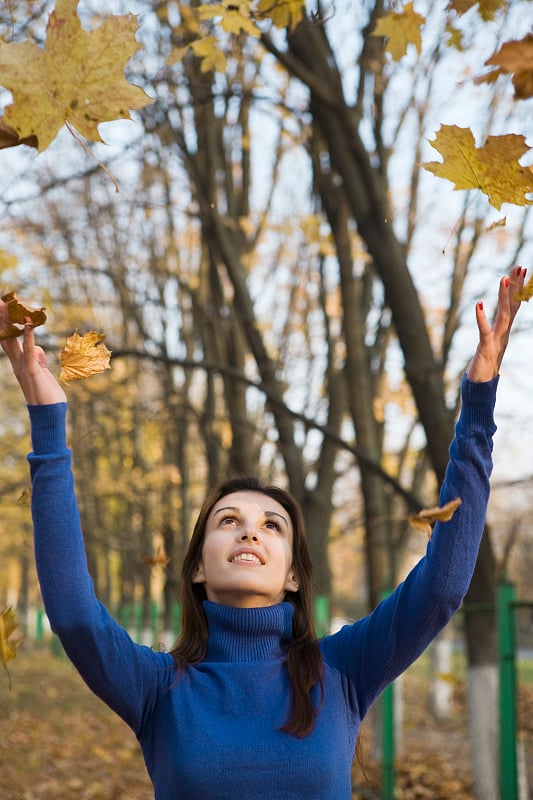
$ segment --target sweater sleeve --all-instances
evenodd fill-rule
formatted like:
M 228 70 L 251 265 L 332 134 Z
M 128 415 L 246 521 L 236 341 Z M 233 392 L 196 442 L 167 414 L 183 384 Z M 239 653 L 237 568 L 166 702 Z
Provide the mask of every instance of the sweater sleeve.
M 134 643 L 127 632 L 113 619 L 97 599 L 88 570 L 71 466 L 71 453 L 66 444 L 66 402 L 42 406 L 29 406 L 33 451 L 28 457 L 32 481 L 32 509 L 36 563 L 44 605 L 53 630 L 57 633 L 67 654 L 90 688 L 128 723 L 138 735 L 156 697 L 161 670 L 168 669 L 170 657 Z
M 450 457 L 440 494 L 440 505 L 458 497 L 463 501 L 449 522 L 436 522 L 426 553 L 401 584 L 367 616 L 325 638 L 322 643 L 322 651 L 326 662 L 342 674 L 351 707 L 362 718 L 381 691 L 414 662 L 459 608 L 470 584 L 484 527 L 492 466 L 492 438 L 496 428 L 493 415 L 498 378 L 486 383 L 471 383 L 465 376 L 461 385 L 462 400 L 461 411 L 450 448 Z

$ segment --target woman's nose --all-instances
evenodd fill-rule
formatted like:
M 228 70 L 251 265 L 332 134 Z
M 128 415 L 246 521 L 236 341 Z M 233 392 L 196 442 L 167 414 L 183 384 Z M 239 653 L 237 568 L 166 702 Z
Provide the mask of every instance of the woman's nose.
M 258 536 L 256 531 L 249 529 L 248 529 L 242 533 L 240 539 L 241 537 L 241 541 L 254 541 L 254 542 L 258 541 Z

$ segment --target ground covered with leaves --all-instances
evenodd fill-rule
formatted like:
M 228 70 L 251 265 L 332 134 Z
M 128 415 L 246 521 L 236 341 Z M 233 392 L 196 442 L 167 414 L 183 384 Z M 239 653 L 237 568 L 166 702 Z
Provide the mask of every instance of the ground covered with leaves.
M 0 676 L 0 800 L 148 800 L 152 800 L 153 794 L 136 739 L 130 729 L 89 692 L 66 658 L 54 656 L 47 650 L 34 650 L 22 646 L 15 660 L 10 662 L 12 690 L 5 674 Z M 396 800 L 472 800 L 469 748 L 463 687 L 459 684 L 455 691 L 453 716 L 449 721 L 435 723 L 425 709 L 425 681 L 422 675 L 408 673 L 405 682 L 406 705 L 403 753 L 397 764 Z M 524 686 L 520 690 L 521 731 L 528 753 L 533 737 L 533 686 Z M 365 800 L 379 797 L 379 770 L 374 771 L 368 758 L 368 779 L 364 783 L 356 767 L 353 777 L 361 789 L 354 792 L 353 800 Z
M 9 663 L 12 683 L 10 692 L 6 674 L 0 675 L 0 800 L 152 800 L 153 794 L 136 738 L 128 726 L 92 695 L 65 657 L 52 656 L 48 650 L 31 651 L 22 645 L 15 660 Z

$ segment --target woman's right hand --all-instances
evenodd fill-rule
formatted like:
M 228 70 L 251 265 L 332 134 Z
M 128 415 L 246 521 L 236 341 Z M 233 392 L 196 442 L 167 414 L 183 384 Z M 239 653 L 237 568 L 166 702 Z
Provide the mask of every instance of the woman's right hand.
M 45 353 L 41 347 L 36 346 L 33 325 L 29 322 L 25 324 L 22 342 L 20 337 L 4 340 L 1 344 L 9 359 L 14 373 L 20 385 L 26 401 L 28 405 L 45 405 L 68 401 L 65 393 L 60 385 L 48 368 Z M 6 304 L 0 300 L 0 324 L 3 328 L 9 321 L 9 314 Z

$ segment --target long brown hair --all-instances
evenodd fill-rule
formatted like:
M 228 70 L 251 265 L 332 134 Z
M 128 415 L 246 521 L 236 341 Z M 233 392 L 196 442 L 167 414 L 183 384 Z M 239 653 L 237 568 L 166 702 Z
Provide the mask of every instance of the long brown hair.
M 202 604 L 206 597 L 204 584 L 193 582 L 202 554 L 207 520 L 214 505 L 226 495 L 241 491 L 261 492 L 279 503 L 289 514 L 293 527 L 293 568 L 298 581 L 298 591 L 287 592 L 286 600 L 294 606 L 292 633 L 292 639 L 287 648 L 286 662 L 292 694 L 289 717 L 282 727 L 283 731 L 299 738 L 304 737 L 312 731 L 318 711 L 311 696 L 311 690 L 318 684 L 323 695 L 323 663 L 315 631 L 313 617 L 313 589 L 312 566 L 307 543 L 304 519 L 299 505 L 289 492 L 277 486 L 264 485 L 255 477 L 241 477 L 228 480 L 211 490 L 201 507 L 181 570 L 180 592 L 181 616 L 182 625 L 180 634 L 171 654 L 180 670 L 203 660 L 207 652 L 208 634 L 207 622 Z

